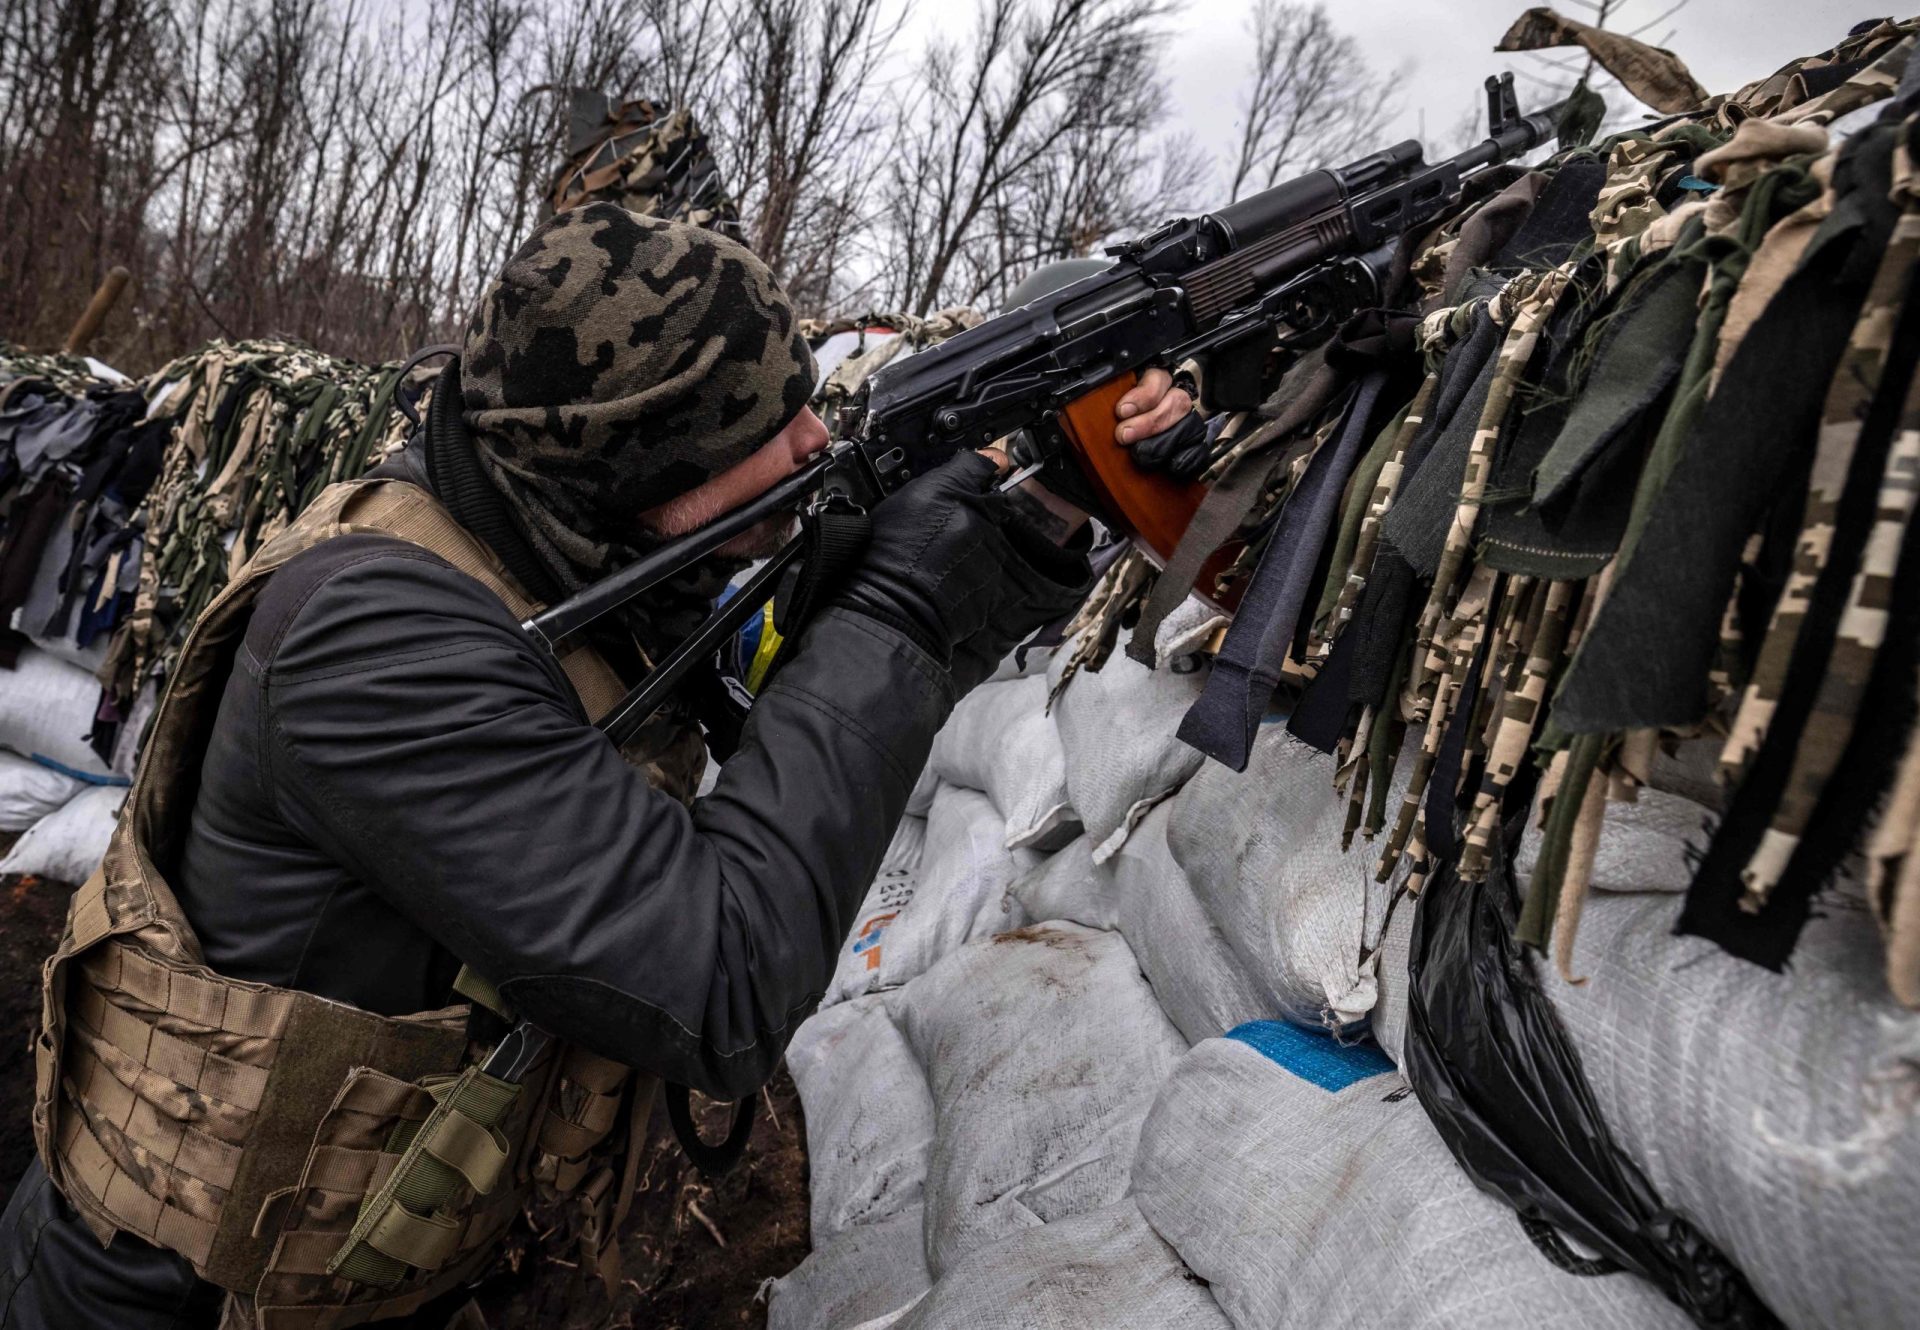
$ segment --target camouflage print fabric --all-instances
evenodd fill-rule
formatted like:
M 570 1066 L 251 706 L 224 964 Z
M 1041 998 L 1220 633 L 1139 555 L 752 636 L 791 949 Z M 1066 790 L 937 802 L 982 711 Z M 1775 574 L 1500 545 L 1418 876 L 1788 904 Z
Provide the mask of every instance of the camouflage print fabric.
M 401 385 L 398 365 L 365 366 L 286 341 L 217 342 L 168 364 L 141 384 L 152 402 L 148 418 L 171 420 L 173 433 L 158 477 L 134 522 L 146 535 L 133 611 L 116 632 L 101 679 L 123 701 L 152 675 L 166 676 L 188 628 L 250 555 L 287 524 L 328 484 L 360 476 L 402 444 L 409 425 L 392 403 Z M 417 370 L 411 387 L 417 392 L 431 371 Z
M 1767 77 L 1748 84 L 1726 98 L 1715 98 L 1713 106 L 1723 121 L 1729 119 L 1729 107 L 1738 118 L 1778 116 L 1814 99 L 1810 87 L 1822 69 L 1850 65 L 1862 60 L 1876 62 L 1920 27 L 1920 20 L 1911 19 L 1899 21 L 1885 20 L 1860 33 L 1852 34 L 1829 51 L 1792 61 Z
M 464 414 L 484 470 L 508 502 L 542 560 L 566 588 L 577 589 L 647 547 L 636 517 L 754 454 L 806 406 L 815 384 L 814 362 L 785 295 L 763 263 L 739 243 L 693 226 L 638 216 L 610 204 L 595 203 L 560 214 L 536 230 L 482 299 L 468 326 L 462 376 Z
M 1433 587 L 1419 620 L 1417 643 L 1430 653 L 1435 639 L 1451 635 L 1444 627 L 1455 585 L 1468 560 L 1501 435 L 1525 374 L 1539 344 L 1541 332 L 1571 280 L 1573 269 L 1569 264 L 1543 273 L 1526 273 L 1508 283 L 1487 307 L 1496 324 L 1508 329 L 1497 355 L 1497 365 L 1461 480 L 1457 509 L 1448 531 Z M 1425 691 L 1429 669 L 1421 652 L 1416 650 L 1414 674 L 1409 686 L 1417 692 Z
M 1896 560 L 1914 511 L 1920 480 L 1920 380 L 1907 387 L 1900 420 L 1884 466 L 1874 517 L 1836 633 L 1831 656 L 1796 749 L 1792 771 L 1770 823 L 1744 873 L 1749 908 L 1758 908 L 1779 881 L 1814 814 L 1820 796 L 1853 735 L 1862 695 L 1886 632 L 1888 599 Z M 1851 458 L 1869 402 L 1879 384 L 1893 324 L 1920 253 L 1920 176 L 1906 152 L 1895 152 L 1892 194 L 1903 206 L 1846 357 L 1828 395 L 1815 477 L 1835 475 L 1824 492 L 1836 500 L 1845 471 L 1839 457 Z M 1831 508 L 1813 509 L 1810 503 L 1793 581 L 1806 596 L 1822 564 L 1832 529 L 1818 530 Z M 1736 736 L 1744 753 L 1756 752 L 1772 700 L 1750 689 L 1751 708 L 1743 703 Z M 1777 616 L 1762 651 L 1769 664 L 1799 635 L 1790 617 Z M 1838 472 L 1826 472 L 1829 458 Z
M 613 108 L 601 94 L 577 89 L 572 107 L 573 129 L 570 157 L 555 179 L 549 201 L 555 214 L 592 202 L 607 202 L 642 216 L 686 223 L 740 238 L 740 213 L 725 187 L 708 141 L 686 109 L 672 110 L 646 99 L 633 99 Z
M 1527 10 L 1509 29 L 1495 49 L 1499 51 L 1527 51 L 1569 46 L 1582 46 L 1635 97 L 1659 111 L 1671 113 L 1694 109 L 1708 100 L 1708 94 L 1673 52 L 1637 41 L 1633 37 L 1593 27 L 1544 7 Z
M 1489 850 L 1498 831 L 1502 801 L 1534 742 L 1544 714 L 1552 680 L 1564 662 L 1564 652 L 1581 584 L 1556 581 L 1532 589 L 1524 620 L 1515 634 L 1514 668 L 1509 670 L 1499 699 L 1488 746 L 1489 756 L 1476 795 L 1458 871 L 1464 880 L 1480 880 L 1487 870 Z
M 1326 625 L 1326 652 L 1330 654 L 1333 642 L 1350 621 L 1357 608 L 1378 550 L 1381 525 L 1403 479 L 1408 448 L 1424 423 L 1438 385 L 1438 374 L 1429 372 L 1403 418 L 1391 452 L 1372 489 L 1349 563 Z
M 1723 776 L 1735 784 L 1757 753 L 1769 727 L 1791 657 L 1798 642 L 1807 603 L 1828 555 L 1837 505 L 1859 435 L 1865 407 L 1877 385 L 1908 274 L 1915 257 L 1916 239 L 1903 215 L 1900 231 L 1884 256 L 1868 297 L 1861 309 L 1844 356 L 1829 388 L 1792 572 L 1776 606 L 1722 757 Z

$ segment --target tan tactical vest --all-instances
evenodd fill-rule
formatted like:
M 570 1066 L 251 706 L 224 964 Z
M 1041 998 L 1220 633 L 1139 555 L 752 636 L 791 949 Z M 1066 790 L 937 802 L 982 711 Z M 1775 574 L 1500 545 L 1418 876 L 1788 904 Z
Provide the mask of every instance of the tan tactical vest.
M 60 946 L 44 967 L 34 1126 L 38 1152 L 52 1180 L 104 1243 L 121 1230 L 183 1255 L 201 1276 L 230 1290 L 229 1322 L 325 1330 L 408 1313 L 480 1273 L 495 1242 L 529 1196 L 571 1195 L 585 1262 L 617 1280 L 615 1234 L 629 1199 L 654 1082 L 577 1048 L 555 1044 L 517 1088 L 480 1074 L 466 1037 L 467 1005 L 391 1019 L 302 992 L 228 979 L 210 970 L 162 868 L 177 857 L 224 683 L 264 580 L 295 554 L 349 531 L 382 532 L 425 547 L 496 592 L 518 620 L 538 610 L 492 553 L 420 487 L 371 479 L 334 486 L 252 558 L 193 627 L 170 681 L 103 864 L 74 896 Z M 590 715 L 602 713 L 623 691 L 610 666 L 584 647 L 560 660 Z M 611 1133 L 624 1118 L 629 1127 L 625 1162 Z

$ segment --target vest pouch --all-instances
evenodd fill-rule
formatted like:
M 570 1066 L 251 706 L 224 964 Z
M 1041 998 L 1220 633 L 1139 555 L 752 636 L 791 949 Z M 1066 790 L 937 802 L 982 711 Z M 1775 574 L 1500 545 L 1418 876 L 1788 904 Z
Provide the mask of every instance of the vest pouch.
M 366 1067 L 354 1068 L 318 1125 L 300 1182 L 262 1207 L 259 1224 L 279 1228 L 252 1302 L 260 1330 L 327 1330 L 407 1314 L 477 1276 L 526 1197 L 516 1180 L 548 1089 L 552 1058 L 519 1085 L 509 1085 L 470 1067 L 455 1075 L 436 1074 L 409 1081 Z

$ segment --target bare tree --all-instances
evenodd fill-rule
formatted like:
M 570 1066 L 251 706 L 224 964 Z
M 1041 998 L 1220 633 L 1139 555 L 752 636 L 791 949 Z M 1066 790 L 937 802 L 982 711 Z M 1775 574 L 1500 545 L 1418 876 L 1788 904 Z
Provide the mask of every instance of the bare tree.
M 1374 76 L 1353 38 L 1335 29 L 1322 4 L 1303 5 L 1290 0 L 1258 0 L 1248 24 L 1254 51 L 1252 80 L 1242 100 L 1238 134 L 1228 172 L 1229 198 L 1272 187 L 1290 174 L 1356 157 L 1380 137 L 1384 123 L 1393 113 L 1387 80 Z
M 1158 0 L 1064 0 L 1051 6 L 1031 0 L 985 0 L 967 46 L 932 42 L 919 64 L 920 92 L 903 109 L 888 178 L 890 211 L 884 227 L 884 285 L 896 301 L 917 314 L 957 301 L 973 302 L 1003 290 L 1021 275 L 1006 265 L 1009 228 L 1051 212 L 1058 221 L 1060 200 L 1077 193 L 1080 236 L 1067 239 L 1068 252 L 1083 252 L 1091 229 L 1105 220 L 1083 205 L 1091 195 L 1042 180 L 1082 154 L 1144 132 L 1156 110 L 1148 51 L 1167 8 Z M 1049 190 L 1057 197 L 1046 207 L 1034 201 Z

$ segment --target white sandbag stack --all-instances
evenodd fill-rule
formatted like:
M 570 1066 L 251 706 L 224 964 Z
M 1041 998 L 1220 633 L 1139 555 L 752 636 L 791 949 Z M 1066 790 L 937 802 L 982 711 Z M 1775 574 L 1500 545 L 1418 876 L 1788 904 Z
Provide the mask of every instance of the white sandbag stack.
M 1116 854 L 1130 832 L 1156 804 L 1171 796 L 1201 767 L 1202 755 L 1175 737 L 1179 723 L 1205 682 L 1197 655 L 1220 618 L 1197 600 L 1189 600 L 1165 620 L 1155 641 L 1160 665 L 1152 670 L 1116 650 L 1099 671 L 1078 670 L 1055 699 L 1052 709 L 1063 749 L 1068 797 L 1093 843 L 1096 864 Z M 1049 686 L 1059 688 L 1070 653 L 1060 652 L 1049 669 Z
M 965 1256 L 916 1306 L 892 1324 L 896 1330 L 1186 1330 L 1228 1330 L 1229 1324 L 1213 1298 L 1147 1224 L 1130 1198 L 1112 1206 L 1014 1233 Z
M 1006 889 L 1041 857 L 1033 851 L 1006 848 L 1006 824 L 986 794 L 943 784 L 936 793 L 925 823 L 923 849 L 912 855 L 899 834 L 858 916 L 853 933 L 845 945 L 826 998 L 827 1003 L 904 984 L 970 940 L 1019 926 L 1026 921 Z
M 768 1330 L 860 1330 L 888 1324 L 919 1300 L 932 1283 L 922 1247 L 922 1208 L 916 1204 L 885 1220 L 852 1228 L 823 1244 L 816 1238 L 813 1252 L 790 1273 L 771 1282 L 768 1288 Z
M 104 857 L 121 807 L 129 791 L 123 786 L 87 785 L 62 807 L 40 819 L 24 833 L 0 863 L 0 875 L 25 874 L 76 885 L 86 880 Z
M 1039 676 L 983 684 L 961 701 L 934 741 L 929 766 L 941 783 L 985 793 L 1006 824 L 1005 845 L 1009 848 L 1058 849 L 1079 833 L 1079 822 L 1068 801 L 1063 753 L 1058 733 L 1047 711 L 1047 682 Z
M 950 956 L 899 994 L 896 1007 L 908 1041 L 926 1074 L 936 1110 L 936 1128 L 926 1184 L 928 1264 L 937 1278 L 969 1253 L 1012 1232 L 1111 1205 L 1125 1194 L 1139 1127 L 1155 1090 L 1186 1047 L 1158 1007 L 1121 936 L 1056 922 L 973 943 Z
M 0 750 L 0 832 L 21 832 L 31 827 L 42 818 L 59 809 L 85 787 L 86 783 L 43 764 L 8 751 Z
M 1920 1045 L 1920 1013 L 1904 1010 L 1888 996 L 1881 970 L 1882 950 L 1869 916 L 1844 900 L 1825 899 L 1802 935 L 1787 973 L 1775 974 L 1733 958 L 1706 940 L 1671 933 L 1680 904 L 1670 894 L 1594 895 L 1586 904 L 1572 964 L 1585 985 L 1567 985 L 1542 965 L 1543 979 L 1615 1140 L 1642 1168 L 1667 1207 L 1693 1222 L 1743 1271 L 1760 1297 L 1791 1326 L 1911 1327 L 1920 1274 Z
M 1173 802 L 1167 839 L 1201 906 L 1269 1000 L 1271 1011 L 1303 1024 L 1351 1031 L 1371 1016 L 1379 991 L 1371 955 L 1381 940 L 1396 882 L 1376 883 L 1374 848 L 1358 839 L 1347 853 L 1340 850 L 1348 800 L 1332 788 L 1334 761 L 1270 724 L 1256 738 L 1246 772 L 1240 774 L 1213 762 L 1206 765 Z M 1396 768 L 1389 808 L 1406 785 L 1412 755 L 1407 753 Z
M 0 672 L 0 747 L 23 756 L 56 764 L 84 777 L 112 777 L 112 769 L 90 748 L 88 737 L 99 701 L 100 685 L 88 671 L 33 647 L 22 648 L 13 671 Z
M 1165 804 L 1151 811 L 1107 866 L 1112 870 L 1119 902 L 1118 928 L 1125 935 L 1163 1010 L 1190 1044 L 1212 1037 L 1244 1022 L 1276 1014 L 1274 1000 L 1248 970 L 1218 925 L 1209 917 L 1169 846 L 1168 833 L 1176 808 Z
M 810 1188 L 810 1233 L 816 1248 L 854 1227 L 878 1223 L 910 1207 L 919 1208 L 934 1131 L 934 1106 L 923 1072 L 888 1010 L 889 993 L 867 995 L 825 1010 L 803 1024 L 788 1048 L 787 1063 L 805 1106 L 809 1158 L 833 1163 L 815 1171 Z
M 863 901 L 848 939 L 844 944 L 822 1004 L 828 1006 L 880 988 L 887 935 L 892 925 L 916 897 L 926 838 L 926 818 L 908 815 L 900 823 Z
M 1391 1063 L 1370 1045 L 1341 1046 L 1329 1035 L 1278 1022 L 1260 1022 L 1194 1048 L 1164 1085 L 1142 1133 L 1133 1179 L 1135 1200 L 1154 1229 L 1210 1287 L 1236 1330 L 1394 1326 L 1399 1330 L 1446 1327 L 1479 1330 L 1686 1326 L 1690 1321 L 1647 1283 L 1625 1274 L 1581 1278 L 1559 1268 L 1536 1249 L 1510 1208 L 1476 1189 L 1461 1171 Z

